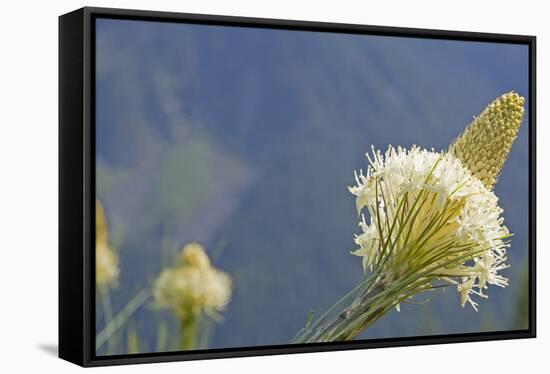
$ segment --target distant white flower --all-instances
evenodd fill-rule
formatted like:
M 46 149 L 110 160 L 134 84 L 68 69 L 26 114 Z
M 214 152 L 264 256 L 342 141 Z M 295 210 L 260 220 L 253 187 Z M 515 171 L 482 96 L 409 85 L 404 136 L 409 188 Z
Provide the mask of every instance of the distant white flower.
M 222 311 L 231 299 L 231 279 L 229 275 L 214 268 L 202 246 L 196 243 L 192 243 L 185 246 L 182 250 L 179 261 L 176 266 L 164 269 L 154 283 L 153 294 L 158 307 L 171 309 L 181 319 L 205 313 L 213 317 L 217 317 L 217 312 Z
M 426 150 L 415 146 L 409 150 L 390 147 L 384 154 L 373 149 L 372 155 L 367 155 L 370 165 L 365 176 L 362 171 L 356 177 L 357 184 L 349 189 L 356 197 L 357 212 L 368 211 L 370 219 L 368 225 L 364 217 L 359 224 L 363 233 L 355 237 L 355 242 L 360 248 L 352 253 L 363 258 L 364 271 L 378 272 L 394 282 L 418 274 L 416 290 L 427 290 L 433 282 L 438 280 L 457 285 L 463 307 L 468 301 L 477 311 L 477 304 L 470 299 L 472 295 L 486 297 L 482 290 L 489 284 L 505 287 L 509 282 L 497 272 L 506 268 L 506 238 L 510 235 L 503 223 L 502 210 L 494 193 L 464 167 L 460 160 L 450 154 Z M 404 293 L 403 299 L 410 297 Z

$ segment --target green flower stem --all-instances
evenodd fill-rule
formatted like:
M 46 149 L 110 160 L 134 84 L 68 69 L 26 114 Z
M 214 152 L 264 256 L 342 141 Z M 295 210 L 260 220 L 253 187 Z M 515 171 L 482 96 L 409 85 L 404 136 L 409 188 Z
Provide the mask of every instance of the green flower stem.
M 419 293 L 441 287 L 430 284 L 438 277 L 441 270 L 472 259 L 480 253 L 473 251 L 448 260 L 444 260 L 445 252 L 420 263 L 418 267 L 400 275 L 393 277 L 387 274 L 382 274 L 383 268 L 362 282 L 353 290 L 341 299 L 326 313 L 310 327 L 303 328 L 293 340 L 293 343 L 304 343 L 346 341 L 353 340 L 362 332 L 382 317 L 387 312 L 412 296 Z
M 198 316 L 194 314 L 191 314 L 181 319 L 181 349 L 186 350 L 194 349 L 196 345 L 197 338 L 198 332 Z
M 302 330 L 293 341 L 293 343 L 302 343 L 323 342 L 352 340 L 361 332 L 382 316 L 385 312 L 393 307 L 396 303 L 396 299 L 392 297 L 380 300 L 380 296 L 387 290 L 384 279 L 379 277 L 371 277 L 367 281 L 360 283 L 359 287 L 336 303 L 335 307 L 330 308 L 331 312 L 327 313 L 309 328 Z

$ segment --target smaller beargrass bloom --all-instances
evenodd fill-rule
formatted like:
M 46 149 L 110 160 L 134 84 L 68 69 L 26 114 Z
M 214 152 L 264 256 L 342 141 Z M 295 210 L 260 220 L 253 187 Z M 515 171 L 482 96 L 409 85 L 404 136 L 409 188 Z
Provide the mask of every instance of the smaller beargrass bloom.
M 203 247 L 196 243 L 190 243 L 183 248 L 176 262 L 175 266 L 164 269 L 154 282 L 153 291 L 156 306 L 163 309 L 170 309 L 181 322 L 182 330 L 182 349 L 189 349 L 194 347 L 197 334 L 198 318 L 203 314 L 216 320 L 220 319 L 219 312 L 223 311 L 231 299 L 232 285 L 231 276 L 213 267 Z
M 231 279 L 229 275 L 214 268 L 202 246 L 196 243 L 190 243 L 183 248 L 177 263 L 174 267 L 164 269 L 154 283 L 153 295 L 159 307 L 171 309 L 178 317 L 183 318 L 190 315 L 197 315 L 203 313 L 214 316 L 225 308 L 231 298 Z

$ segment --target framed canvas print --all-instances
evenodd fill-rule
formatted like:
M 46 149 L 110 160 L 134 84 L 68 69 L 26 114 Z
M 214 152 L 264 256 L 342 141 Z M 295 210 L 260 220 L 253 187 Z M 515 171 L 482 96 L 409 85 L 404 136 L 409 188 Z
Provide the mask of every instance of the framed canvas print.
M 535 337 L 535 36 L 507 35 L 97 8 L 84 8 L 59 17 L 60 188 L 59 193 L 59 356 L 82 366 L 90 366 Z

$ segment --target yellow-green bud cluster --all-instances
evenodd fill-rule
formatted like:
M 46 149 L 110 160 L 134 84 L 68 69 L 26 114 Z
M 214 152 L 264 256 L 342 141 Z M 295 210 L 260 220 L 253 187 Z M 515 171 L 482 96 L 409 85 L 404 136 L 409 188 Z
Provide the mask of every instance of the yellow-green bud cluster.
M 496 99 L 477 117 L 467 127 L 453 142 L 449 148 L 449 153 L 461 160 L 464 166 L 490 189 L 494 187 L 505 161 L 515 140 L 524 115 L 524 98 L 513 92 L 509 92 Z

